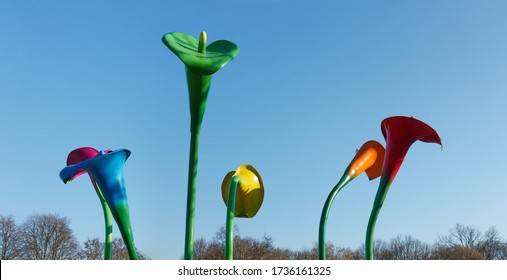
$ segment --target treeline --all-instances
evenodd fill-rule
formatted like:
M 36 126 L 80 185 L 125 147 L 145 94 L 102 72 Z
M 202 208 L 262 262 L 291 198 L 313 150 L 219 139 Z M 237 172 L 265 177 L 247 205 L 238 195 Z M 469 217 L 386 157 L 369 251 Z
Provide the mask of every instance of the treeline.
M 103 258 L 104 244 L 99 238 L 87 239 L 83 244 L 79 244 L 70 227 L 70 219 L 54 214 L 36 214 L 29 217 L 21 224 L 17 225 L 13 217 L 0 215 L 0 259 L 5 260 L 25 259 L 30 260 L 99 260 Z M 374 258 L 380 260 L 507 260 L 507 240 L 503 239 L 495 227 L 491 227 L 484 232 L 475 227 L 457 224 L 444 235 L 438 236 L 437 241 L 431 244 L 419 240 L 411 236 L 398 236 L 388 241 L 378 240 L 374 241 Z M 318 247 L 316 243 L 310 249 L 294 250 L 275 247 L 273 238 L 267 235 L 259 239 L 241 236 L 238 228 L 234 230 L 234 260 L 318 260 Z M 224 256 L 225 228 L 221 227 L 210 241 L 204 238 L 196 239 L 194 245 L 194 260 L 222 260 Z M 327 260 L 364 260 L 364 244 L 355 249 L 341 247 L 328 243 L 326 247 Z M 122 260 L 129 259 L 128 252 L 121 238 L 116 238 L 113 242 L 113 259 Z M 139 259 L 150 259 L 146 255 L 138 251 Z
M 421 241 L 411 236 L 397 236 L 389 241 L 375 240 L 374 245 L 374 258 L 378 260 L 507 260 L 507 240 L 503 239 L 495 227 L 491 227 L 484 233 L 475 227 L 457 224 L 445 235 L 439 236 L 436 242 L 432 244 Z M 287 249 L 278 248 L 274 246 L 274 240 L 269 236 L 265 236 L 260 239 L 241 237 L 237 228 L 235 228 L 234 251 L 234 259 L 239 260 L 318 260 L 318 243 L 314 244 L 312 248 L 295 251 Z M 205 260 L 219 260 L 224 258 L 224 249 L 225 231 L 222 227 L 212 240 L 208 241 L 203 238 L 196 240 L 194 244 L 194 259 Z M 327 242 L 326 247 L 326 255 L 328 260 L 364 260 L 364 244 L 355 249 L 339 247 Z
M 86 240 L 81 247 L 70 227 L 70 219 L 54 214 L 34 214 L 26 219 L 21 225 L 17 225 L 15 219 L 11 216 L 4 216 L 0 215 L 0 260 L 94 260 L 103 259 L 104 249 L 104 243 L 97 238 Z M 129 257 L 127 249 L 121 238 L 114 238 L 112 246 L 113 259 L 120 260 L 128 260 Z M 139 259 L 148 259 L 145 255 L 138 251 L 138 255 Z

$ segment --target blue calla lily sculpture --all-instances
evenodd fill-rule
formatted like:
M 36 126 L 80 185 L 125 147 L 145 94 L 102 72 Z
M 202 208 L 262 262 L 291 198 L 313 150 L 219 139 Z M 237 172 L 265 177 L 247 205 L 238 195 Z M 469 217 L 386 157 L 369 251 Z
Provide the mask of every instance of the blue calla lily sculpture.
M 107 213 L 106 209 L 108 208 L 117 224 L 129 254 L 129 258 L 135 260 L 138 258 L 134 242 L 130 220 L 130 216 L 124 180 L 123 165 L 132 152 L 126 149 L 121 149 L 107 152 L 101 151 L 93 157 L 93 151 L 86 147 L 75 150 L 69 154 L 70 162 L 76 164 L 71 164 L 61 170 L 60 177 L 65 184 L 83 173 L 88 173 L 100 198 L 104 199 L 106 203 L 103 207 L 106 219 L 106 247 L 108 236 L 109 226 L 107 222 Z M 80 158 L 77 154 L 85 154 L 85 156 Z
M 104 254 L 104 260 L 112 260 L 112 244 L 113 240 L 112 233 L 112 222 L 113 218 L 109 207 L 102 193 L 97 184 L 90 174 L 90 178 L 94 189 L 98 197 L 102 207 L 105 221 L 105 231 Z M 67 160 L 67 166 L 77 164 L 81 162 L 95 157 L 101 153 L 94 148 L 88 147 L 83 147 L 74 150 L 68 155 Z M 75 173 L 68 179 L 71 180 L 87 172 L 83 168 Z M 105 153 L 111 152 L 111 150 L 106 150 Z

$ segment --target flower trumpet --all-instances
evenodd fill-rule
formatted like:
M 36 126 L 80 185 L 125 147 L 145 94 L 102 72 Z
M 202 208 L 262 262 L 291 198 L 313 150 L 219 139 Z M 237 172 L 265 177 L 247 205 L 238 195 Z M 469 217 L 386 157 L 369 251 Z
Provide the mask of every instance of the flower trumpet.
M 230 41 L 220 40 L 212 43 L 206 46 L 207 38 L 205 31 L 200 34 L 199 41 L 187 34 L 178 32 L 173 32 L 165 34 L 162 39 L 163 43 L 185 64 L 186 76 L 189 93 L 191 123 L 190 127 L 191 135 L 189 162 L 186 219 L 185 238 L 185 244 L 184 259 L 189 260 L 193 258 L 193 244 L 194 222 L 196 182 L 198 159 L 199 136 L 211 82 L 212 75 L 232 60 L 238 54 L 239 50 L 238 46 Z
M 253 166 L 245 164 L 240 166 L 236 171 L 232 171 L 225 175 L 222 185 L 222 196 L 227 208 L 226 227 L 225 260 L 233 260 L 233 239 L 234 217 L 243 218 L 251 218 L 256 215 L 262 204 L 264 196 L 264 186 L 261 176 Z
M 332 190 L 328 196 L 322 211 L 319 228 L 319 240 L 318 244 L 319 248 L 319 260 L 326 260 L 326 250 L 325 233 L 327 221 L 331 206 L 336 196 L 341 189 L 356 177 L 360 175 L 364 171 L 370 180 L 372 180 L 380 176 L 385 150 L 383 146 L 376 141 L 370 140 L 363 144 L 361 148 L 357 152 L 355 156 L 336 185 Z
M 103 195 L 95 181 L 91 175 L 90 177 L 91 181 L 94 188 L 97 194 L 102 207 L 105 221 L 105 231 L 104 260 L 112 260 L 112 244 L 113 240 L 112 233 L 112 219 L 111 212 Z M 77 164 L 83 161 L 96 157 L 100 153 L 96 149 L 89 147 L 84 147 L 73 150 L 68 156 L 67 159 L 67 166 Z M 82 169 L 74 173 L 69 180 L 72 180 L 80 175 L 81 175 L 87 172 Z M 111 152 L 111 150 L 106 150 L 105 153 Z
M 162 39 L 163 43 L 185 64 L 187 83 L 189 90 L 190 107 L 191 117 L 191 132 L 199 134 L 202 121 L 205 109 L 212 76 L 213 74 L 226 65 L 239 53 L 239 47 L 235 44 L 226 40 L 222 40 L 216 41 L 206 46 L 207 40 L 206 32 L 202 31 L 198 41 L 190 35 L 179 32 L 171 32 L 164 35 Z
M 80 150 L 78 149 L 69 155 L 71 158 L 84 152 L 89 158 L 68 166 L 62 169 L 60 173 L 60 177 L 65 184 L 86 171 L 91 178 L 94 185 L 98 191 L 99 196 L 102 195 L 108 206 L 118 226 L 125 244 L 128 250 L 130 259 L 137 259 L 137 255 L 133 240 L 133 236 L 131 227 L 129 210 L 124 181 L 123 169 L 125 161 L 129 157 L 131 152 L 125 149 L 114 150 L 108 153 L 101 151 L 95 157 L 90 157 L 94 152 L 90 150 Z
M 425 123 L 412 117 L 394 116 L 383 120 L 381 124 L 382 133 L 386 141 L 386 151 L 378 190 L 376 194 L 372 211 L 369 219 L 366 236 L 365 247 L 365 259 L 373 259 L 373 237 L 375 225 L 378 216 L 390 186 L 400 168 L 406 154 L 413 143 L 419 140 L 423 142 L 440 144 L 442 148 L 442 142 L 437 132 L 431 127 Z

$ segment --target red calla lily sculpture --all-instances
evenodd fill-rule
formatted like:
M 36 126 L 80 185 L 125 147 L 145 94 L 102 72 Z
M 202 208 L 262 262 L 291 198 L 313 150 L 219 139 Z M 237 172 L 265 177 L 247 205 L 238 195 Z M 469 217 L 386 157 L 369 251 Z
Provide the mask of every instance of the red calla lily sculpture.
M 369 219 L 366 236 L 365 249 L 365 258 L 369 260 L 373 259 L 373 236 L 376 221 L 390 186 L 399 170 L 407 152 L 412 144 L 418 140 L 423 142 L 440 144 L 443 148 L 441 139 L 437 132 L 431 127 L 425 123 L 412 117 L 398 116 L 385 118 L 381 124 L 381 129 L 384 137 L 387 143 L 381 176 L 379 186 L 374 202 L 373 208 Z

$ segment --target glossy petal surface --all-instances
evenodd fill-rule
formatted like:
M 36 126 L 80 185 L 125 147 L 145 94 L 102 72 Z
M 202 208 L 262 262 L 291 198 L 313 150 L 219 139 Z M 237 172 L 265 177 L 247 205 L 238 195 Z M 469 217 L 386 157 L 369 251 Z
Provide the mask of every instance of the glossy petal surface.
M 255 168 L 250 165 L 241 165 L 235 172 L 233 171 L 229 172 L 225 177 L 222 184 L 222 196 L 225 204 L 227 205 L 230 184 L 233 176 L 239 176 L 240 178 L 236 195 L 235 213 L 235 217 L 250 218 L 254 217 L 260 208 L 262 204 L 264 196 L 264 188 L 261 176 L 260 175 Z
M 359 149 L 347 170 L 348 175 L 354 178 L 360 175 L 364 170 L 371 181 L 372 180 L 380 176 L 381 174 L 385 151 L 384 147 L 380 143 L 376 141 L 370 140 L 363 144 L 363 146 Z
M 127 204 L 127 199 L 123 173 L 123 167 L 126 160 L 130 156 L 130 151 L 125 149 L 121 149 L 106 154 L 102 154 L 90 160 L 87 165 L 82 168 L 87 170 L 90 175 L 99 186 L 106 200 L 113 211 L 116 206 L 120 204 Z
M 113 151 L 99 152 L 93 148 L 85 147 L 73 151 L 68 155 L 67 163 L 76 163 L 63 168 L 60 174 L 60 178 L 66 183 L 80 174 L 84 173 L 83 170 L 88 173 L 94 185 L 98 190 L 99 198 L 102 196 L 110 210 L 112 215 L 117 223 L 131 259 L 137 259 L 137 255 L 133 241 L 133 236 L 130 221 L 130 217 L 123 172 L 124 163 L 131 153 L 129 150 L 121 149 Z
M 70 152 L 67 158 L 67 166 L 72 165 L 74 165 L 86 160 L 89 159 L 93 158 L 99 154 L 99 153 L 100 152 L 93 148 L 89 147 L 83 147 L 74 150 Z M 83 169 L 78 169 L 80 170 L 76 170 L 74 174 L 70 174 L 66 181 L 65 179 L 64 182 L 66 183 L 87 172 Z
M 126 196 L 123 179 L 123 164 L 130 154 L 130 150 L 122 149 L 107 153 L 101 154 L 92 148 L 85 147 L 72 151 L 69 155 L 67 162 L 77 162 L 76 164 L 70 165 L 62 169 L 60 173 L 60 178 L 66 183 L 84 172 L 88 172 L 93 181 L 99 185 L 101 192 L 111 208 L 114 208 L 116 204 L 126 202 Z M 96 151 L 97 153 L 93 158 L 87 158 L 94 155 Z
M 412 117 L 398 116 L 383 119 L 381 124 L 381 128 L 383 135 L 386 140 L 386 152 L 382 174 L 382 178 L 392 182 L 402 164 L 403 160 L 411 145 L 415 142 L 419 140 L 424 142 L 442 144 L 441 138 L 433 128 L 421 121 Z
M 382 121 L 381 126 L 382 132 L 387 143 L 381 178 L 379 183 L 379 187 L 376 194 L 372 211 L 368 222 L 365 245 L 365 259 L 373 260 L 373 238 L 375 226 L 381 208 L 387 195 L 389 189 L 403 161 L 406 154 L 413 143 L 419 140 L 425 142 L 442 144 L 440 137 L 436 131 L 431 127 L 423 122 L 412 117 L 397 116 L 388 118 Z
M 211 75 L 231 61 L 239 52 L 239 47 L 235 44 L 226 40 L 222 40 L 216 41 L 207 46 L 205 52 L 199 52 L 199 41 L 187 34 L 179 32 L 172 32 L 164 35 L 162 39 L 163 43 L 190 69 L 194 72 L 201 75 Z
M 74 150 L 70 152 L 67 158 L 67 166 L 74 165 L 86 160 L 93 158 L 100 154 L 100 152 L 93 148 L 89 147 L 83 147 Z M 67 182 L 70 181 L 83 174 L 87 172 L 83 169 L 79 169 L 73 174 L 68 178 Z M 106 150 L 105 153 L 109 153 L 113 150 Z

